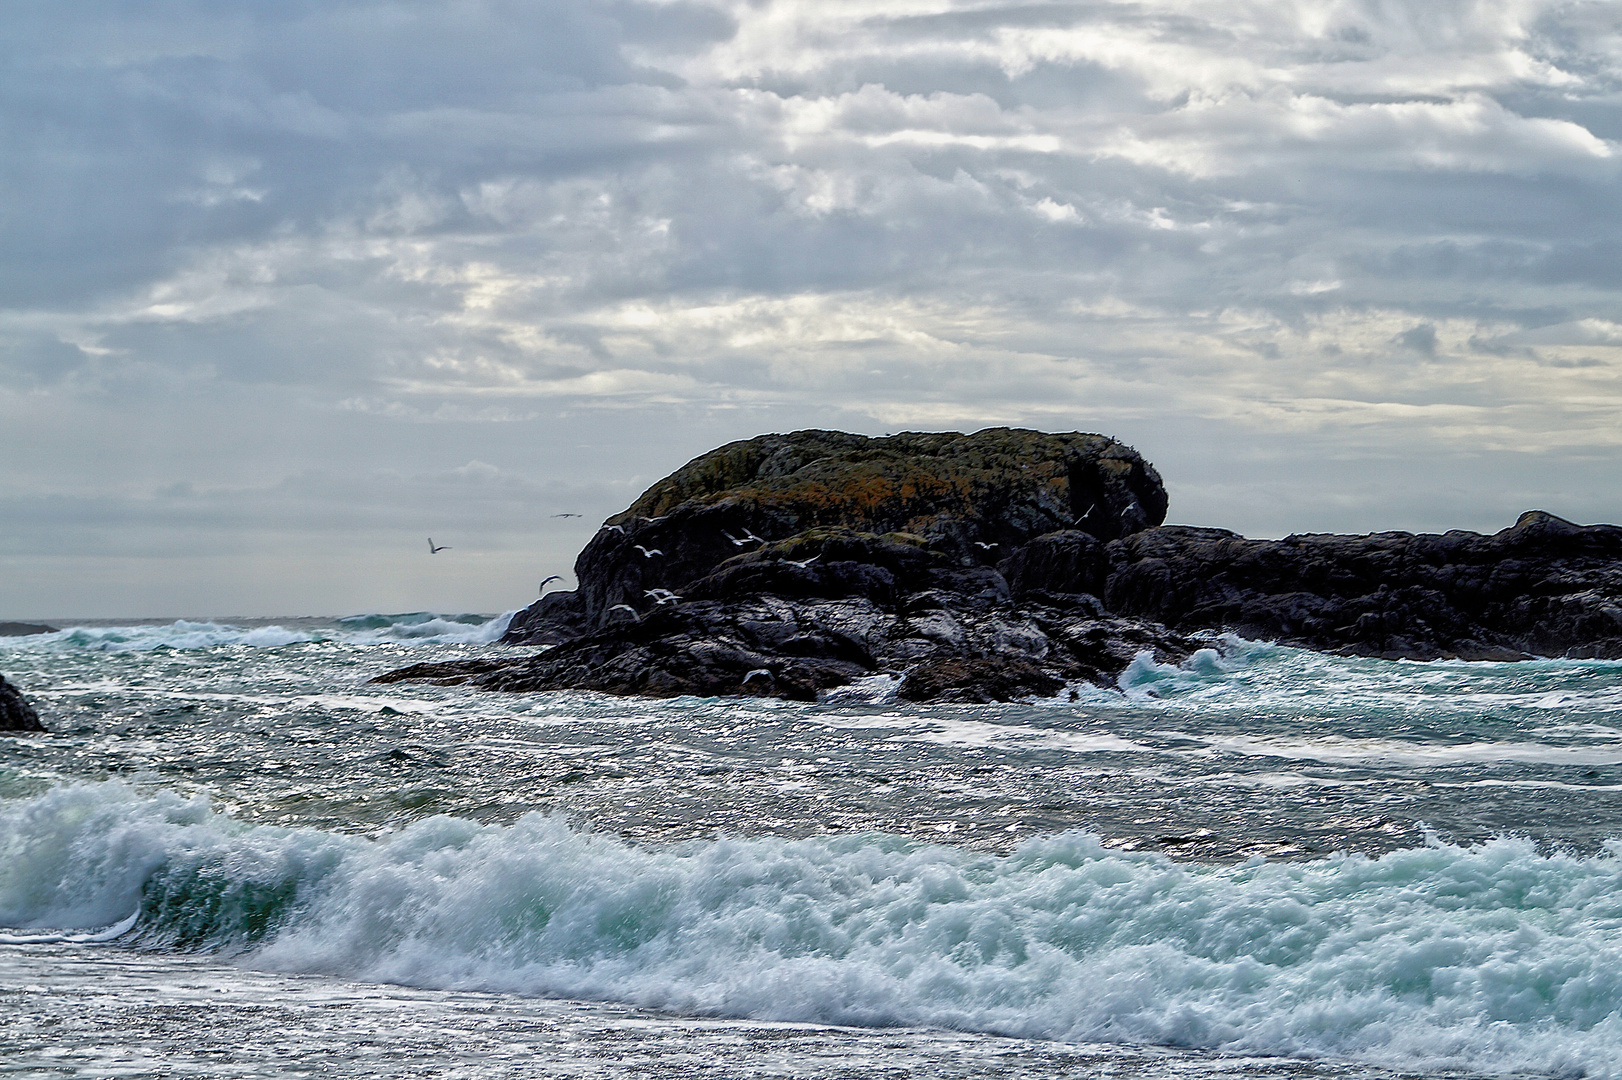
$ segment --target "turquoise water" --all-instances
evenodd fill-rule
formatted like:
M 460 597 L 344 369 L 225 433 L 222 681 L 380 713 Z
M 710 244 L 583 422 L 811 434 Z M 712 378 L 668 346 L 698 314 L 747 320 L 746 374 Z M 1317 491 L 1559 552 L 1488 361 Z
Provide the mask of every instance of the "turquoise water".
M 31 695 L 53 734 L 0 740 L 0 987 L 12 1017 L 0 1032 L 0 1075 L 802 1075 L 1433 1074 L 1622 1075 L 1622 829 L 1622 662 L 1415 663 L 1336 658 L 1227 638 L 1175 669 L 1140 659 L 1113 689 L 1010 706 L 909 706 L 880 678 L 815 703 L 493 694 L 366 680 L 402 663 L 495 654 L 504 617 L 418 615 L 84 628 L 0 642 L 0 668 Z

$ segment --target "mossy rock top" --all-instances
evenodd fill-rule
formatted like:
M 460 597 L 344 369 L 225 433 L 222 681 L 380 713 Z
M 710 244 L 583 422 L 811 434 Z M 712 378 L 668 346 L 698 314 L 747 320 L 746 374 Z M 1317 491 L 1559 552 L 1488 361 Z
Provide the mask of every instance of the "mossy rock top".
M 1109 539 L 1163 522 L 1167 499 L 1158 473 L 1136 451 L 1102 434 L 1045 432 L 996 427 L 971 434 L 907 432 L 879 438 L 821 429 L 766 435 L 725 445 L 694 459 L 650 488 L 610 523 L 621 524 L 729 501 L 745 504 L 772 517 L 794 519 L 801 529 L 830 526 L 873 532 L 907 532 L 937 540 L 954 529 L 943 528 L 943 518 L 976 524 L 976 534 L 988 532 L 1014 539 L 1073 525 L 1091 512 L 1097 520 L 1077 526 Z
M 1075 528 L 1107 541 L 1161 524 L 1167 508 L 1166 494 L 1157 471 L 1134 450 L 1104 435 L 1076 432 L 1055 434 L 997 427 L 974 433 L 906 433 L 878 438 L 822 430 L 766 435 L 725 445 L 695 459 L 648 488 L 627 510 L 610 519 L 576 559 L 578 590 L 585 618 L 598 625 L 617 604 L 640 612 L 662 594 L 698 581 L 732 558 L 760 549 L 757 559 L 806 558 L 832 543 L 829 560 L 871 558 L 894 561 L 896 545 L 922 548 L 956 566 L 993 565 L 1038 535 Z M 874 540 L 855 542 L 855 534 L 870 534 Z

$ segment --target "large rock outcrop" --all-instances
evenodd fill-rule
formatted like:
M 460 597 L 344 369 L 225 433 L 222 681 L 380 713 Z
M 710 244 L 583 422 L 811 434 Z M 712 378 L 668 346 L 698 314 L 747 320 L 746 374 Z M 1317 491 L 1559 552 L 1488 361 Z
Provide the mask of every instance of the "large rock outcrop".
M 46 731 L 36 712 L 18 688 L 0 676 L 0 732 L 42 732 Z
M 826 527 L 874 535 L 896 534 L 961 566 L 992 565 L 1010 550 L 1054 529 L 1079 529 L 1106 541 L 1162 523 L 1168 501 L 1158 473 L 1136 451 L 1106 436 L 1080 433 L 1052 434 L 1016 429 L 990 429 L 975 433 L 906 433 L 880 438 L 818 430 L 766 436 L 728 444 L 699 457 L 649 488 L 625 511 L 609 519 L 581 553 L 575 567 L 581 613 L 593 628 L 607 625 L 617 604 L 644 609 L 649 589 L 681 590 L 740 553 Z M 512 639 L 524 640 L 522 623 Z
M 602 528 L 577 559 L 578 590 L 547 596 L 513 619 L 506 642 L 552 647 L 533 655 L 415 666 L 382 676 L 516 690 L 581 689 L 654 696 L 748 694 L 807 699 L 868 676 L 891 675 L 906 700 L 976 702 L 1051 695 L 1081 681 L 1110 686 L 1138 654 L 1178 662 L 1222 631 L 1345 653 L 1392 658 L 1517 659 L 1533 655 L 1622 657 L 1622 528 L 1577 525 L 1535 511 L 1499 534 L 1296 536 L 1277 541 L 1250 540 L 1222 530 L 1161 525 L 1167 501 L 1158 473 L 1134 451 L 1101 435 L 993 429 L 971 435 L 911 433 L 880 439 L 823 431 L 767 436 L 721 447 L 661 480 Z

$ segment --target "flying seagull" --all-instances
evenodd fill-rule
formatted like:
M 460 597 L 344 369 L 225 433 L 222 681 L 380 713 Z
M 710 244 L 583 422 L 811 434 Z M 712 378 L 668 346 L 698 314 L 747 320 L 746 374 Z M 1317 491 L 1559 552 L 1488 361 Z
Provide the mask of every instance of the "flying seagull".
M 653 588 L 644 591 L 645 596 L 653 597 L 656 601 L 656 605 L 661 605 L 678 602 L 679 598 L 677 594 L 667 589 L 659 588 Z
M 651 558 L 657 555 L 663 555 L 662 550 L 656 548 L 650 549 L 638 544 L 632 545 L 643 554 L 647 558 Z
M 542 594 L 544 594 L 544 590 L 547 584 L 553 581 L 558 581 L 563 580 L 562 575 L 555 574 L 548 577 L 541 582 L 539 588 Z
M 428 542 L 430 554 L 437 554 L 437 552 L 444 550 L 450 550 L 449 546 L 443 545 L 436 546 L 430 536 Z
M 996 543 L 989 543 L 975 540 L 974 545 L 982 549 L 990 551 L 989 550 L 1000 545 Z
M 752 680 L 758 677 L 763 677 L 767 680 L 773 682 L 775 681 L 773 674 L 769 669 L 761 668 L 750 670 L 744 677 L 742 681 L 743 685 L 747 685 Z
M 623 535 L 625 530 L 622 526 L 615 524 L 604 524 L 599 531 L 612 531 L 617 532 Z
M 630 613 L 633 617 L 639 621 L 640 617 L 634 608 L 627 604 L 621 603 L 610 606 L 609 611 L 623 610 Z
M 577 513 L 558 513 L 551 516 L 555 518 L 576 518 L 584 516 L 578 513 Z
M 784 561 L 801 568 L 806 568 L 810 563 L 815 561 L 820 558 L 822 553 L 820 553 L 806 560 L 798 560 L 786 559 Z
M 765 543 L 765 539 L 755 535 L 750 529 L 744 529 L 745 536 L 741 538 L 736 537 L 726 530 L 722 530 L 723 534 L 736 546 L 742 546 L 751 542 L 758 543 Z

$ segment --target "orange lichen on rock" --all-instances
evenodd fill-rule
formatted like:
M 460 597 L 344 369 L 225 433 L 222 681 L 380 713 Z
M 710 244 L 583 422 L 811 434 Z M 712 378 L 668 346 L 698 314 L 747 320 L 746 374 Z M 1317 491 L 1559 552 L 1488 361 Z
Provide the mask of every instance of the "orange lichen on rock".
M 650 487 L 586 547 L 576 565 L 585 610 L 594 619 L 618 603 L 638 607 L 649 589 L 680 589 L 756 543 L 784 541 L 812 529 L 835 528 L 877 535 L 902 531 L 921 537 L 926 546 L 955 565 L 989 564 L 1037 535 L 1076 528 L 1107 540 L 1160 524 L 1166 511 L 1166 493 L 1154 468 L 1131 448 L 1102 435 L 992 428 L 971 434 L 909 432 L 879 438 L 822 430 L 766 435 L 725 445 L 695 459 Z

